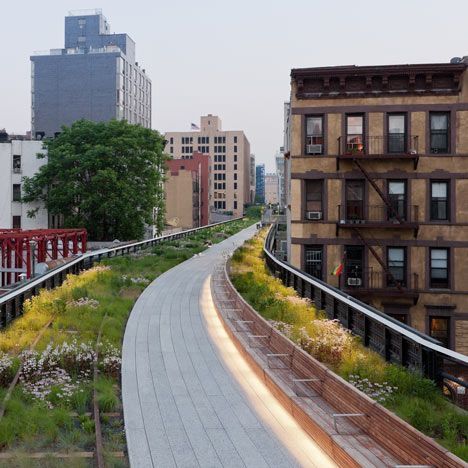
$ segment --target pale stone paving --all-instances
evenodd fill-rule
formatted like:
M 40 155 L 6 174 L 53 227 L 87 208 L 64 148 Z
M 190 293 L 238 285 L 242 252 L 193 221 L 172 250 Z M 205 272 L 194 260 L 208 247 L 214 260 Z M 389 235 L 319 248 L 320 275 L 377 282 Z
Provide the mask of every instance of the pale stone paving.
M 128 449 L 131 466 L 136 468 L 155 467 L 280 467 L 299 466 L 297 455 L 289 452 L 260 413 L 252 397 L 248 397 L 241 384 L 227 367 L 219 349 L 208 333 L 204 313 L 205 309 L 212 306 L 202 293 L 208 279 L 226 251 L 231 251 L 253 235 L 256 229 L 252 226 L 163 274 L 146 289 L 135 304 L 128 322 L 123 342 L 122 387 L 124 412 Z

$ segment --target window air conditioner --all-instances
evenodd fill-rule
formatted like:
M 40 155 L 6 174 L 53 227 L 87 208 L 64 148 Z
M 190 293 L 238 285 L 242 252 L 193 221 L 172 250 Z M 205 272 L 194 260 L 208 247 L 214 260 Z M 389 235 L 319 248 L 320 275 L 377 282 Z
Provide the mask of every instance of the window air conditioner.
M 347 278 L 347 282 L 348 286 L 361 286 L 362 284 L 362 279 L 360 278 L 354 278 L 350 277 L 352 278 Z
M 322 212 L 320 211 L 310 211 L 306 212 L 306 218 L 309 220 L 318 220 L 322 219 Z
M 322 145 L 320 144 L 313 144 L 311 145 L 307 145 L 307 154 L 321 154 L 322 152 Z

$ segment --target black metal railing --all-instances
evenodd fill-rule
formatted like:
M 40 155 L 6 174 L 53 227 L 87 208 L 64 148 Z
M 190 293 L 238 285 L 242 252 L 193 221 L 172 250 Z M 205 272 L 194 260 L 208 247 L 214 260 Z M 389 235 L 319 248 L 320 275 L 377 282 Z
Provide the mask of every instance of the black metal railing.
M 392 209 L 386 205 L 369 205 L 365 204 L 360 201 L 355 201 L 351 200 L 344 205 L 338 205 L 337 210 L 338 222 L 341 224 L 365 224 L 367 223 L 388 224 L 388 226 L 409 223 L 419 223 L 419 205 L 401 206 L 396 206 Z
M 377 156 L 408 155 L 418 156 L 419 148 L 419 140 L 418 136 L 401 134 L 388 134 L 378 136 L 366 135 L 352 136 L 346 135 L 338 137 L 338 156 L 345 156 L 362 155 Z
M 41 289 L 52 289 L 62 284 L 68 274 L 76 274 L 83 270 L 91 268 L 95 263 L 105 258 L 111 258 L 128 254 L 169 241 L 180 239 L 201 231 L 242 219 L 242 217 L 240 217 L 204 226 L 154 238 L 107 249 L 103 249 L 86 253 L 71 261 L 21 285 L 0 297 L 0 328 L 3 328 L 16 318 L 22 314 L 24 302 L 28 299 L 38 294 Z
M 328 318 L 339 320 L 342 325 L 361 338 L 364 345 L 372 349 L 384 357 L 387 361 L 399 364 L 417 371 L 423 375 L 440 383 L 446 379 L 468 388 L 468 380 L 459 376 L 468 376 L 468 356 L 451 350 L 442 346 L 440 342 L 406 325 L 378 310 L 352 297 L 340 290 L 276 258 L 272 252 L 272 248 L 276 226 L 272 225 L 265 242 L 264 251 L 266 263 L 273 274 L 281 279 L 284 284 L 295 289 L 300 296 L 310 299 L 319 310 L 324 310 Z

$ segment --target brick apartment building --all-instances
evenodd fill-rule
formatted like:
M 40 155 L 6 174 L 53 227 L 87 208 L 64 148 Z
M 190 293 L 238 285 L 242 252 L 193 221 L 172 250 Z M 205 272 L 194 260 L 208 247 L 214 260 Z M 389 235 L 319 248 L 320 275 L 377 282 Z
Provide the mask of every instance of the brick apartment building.
M 165 187 L 166 201 L 166 223 L 174 227 L 181 227 L 185 229 L 193 228 L 207 225 L 209 222 L 208 199 L 209 195 L 209 157 L 198 152 L 194 152 L 189 158 L 179 159 L 175 159 L 167 161 L 167 167 Z
M 377 66 L 343 66 L 292 70 L 291 110 L 289 134 L 291 138 L 288 166 L 290 180 L 288 236 L 290 259 L 292 264 L 440 340 L 444 345 L 468 354 L 468 173 L 468 73 L 463 59 L 453 59 L 451 63 Z M 342 261 L 345 273 L 338 277 L 330 274 Z
M 187 132 L 167 132 L 165 136 L 167 143 L 165 151 L 175 159 L 184 159 L 189 157 L 196 151 L 209 155 L 209 203 L 210 221 L 215 218 L 216 213 L 224 214 L 231 213 L 235 216 L 242 216 L 245 204 L 251 203 L 251 190 L 250 171 L 251 163 L 249 142 L 243 131 L 226 131 L 222 130 L 220 117 L 209 114 L 200 118 L 200 128 L 196 130 Z

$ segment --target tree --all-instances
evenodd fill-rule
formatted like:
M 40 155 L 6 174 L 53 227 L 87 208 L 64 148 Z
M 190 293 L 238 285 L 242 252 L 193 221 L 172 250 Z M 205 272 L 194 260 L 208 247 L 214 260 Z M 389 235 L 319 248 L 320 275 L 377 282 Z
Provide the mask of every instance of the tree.
M 164 221 L 163 172 L 165 157 L 163 153 L 165 142 L 163 137 L 156 131 L 129 124 L 125 121 L 95 122 L 81 120 L 76 122 L 70 127 L 63 127 L 61 132 L 56 138 L 44 140 L 44 146 L 48 154 L 39 154 L 38 157 L 48 157 L 48 162 L 31 178 L 24 178 L 24 202 L 42 201 L 51 215 L 61 215 L 64 223 L 64 227 L 85 227 L 91 240 L 111 240 L 116 238 L 123 240 L 143 238 L 145 223 L 149 225 L 156 224 L 161 231 Z

